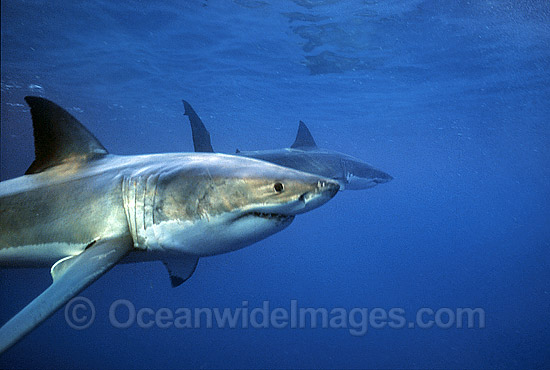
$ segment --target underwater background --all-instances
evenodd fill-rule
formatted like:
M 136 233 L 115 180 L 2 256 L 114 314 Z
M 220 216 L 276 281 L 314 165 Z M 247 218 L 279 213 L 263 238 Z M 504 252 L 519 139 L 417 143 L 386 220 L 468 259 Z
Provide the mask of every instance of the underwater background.
M 289 228 L 238 252 L 201 259 L 193 278 L 174 290 L 161 262 L 118 265 L 80 294 L 95 304 L 95 322 L 84 330 L 74 330 L 67 322 L 62 309 L 0 357 L 0 368 L 546 368 L 550 366 L 550 50 L 550 4 L 547 0 L 457 1 L 422 0 L 386 1 L 301 0 L 287 1 L 63 1 L 3 0 L 1 4 L 1 181 L 23 175 L 34 158 L 32 123 L 23 96 L 38 95 L 54 101 L 75 115 L 111 153 L 129 155 L 147 153 L 193 151 L 190 127 L 180 99 L 189 100 L 210 131 L 214 148 L 220 152 L 282 148 L 292 145 L 300 119 L 307 123 L 319 147 L 351 154 L 394 176 L 394 181 L 361 191 L 343 191 L 323 207 L 298 217 Z M 265 327 L 208 328 L 114 327 L 109 318 L 110 306 L 123 298 L 139 309 L 260 308 L 268 301 L 270 309 L 297 306 L 355 312 L 347 327 Z M 0 271 L 0 324 L 5 322 L 50 285 L 49 269 L 4 269 Z M 363 333 L 351 330 L 364 312 L 402 310 L 407 325 L 372 325 Z M 452 321 L 453 314 L 462 308 L 481 309 L 483 316 L 471 328 Z M 423 322 L 430 321 L 430 313 L 441 312 L 438 323 L 427 328 L 414 324 L 420 309 Z

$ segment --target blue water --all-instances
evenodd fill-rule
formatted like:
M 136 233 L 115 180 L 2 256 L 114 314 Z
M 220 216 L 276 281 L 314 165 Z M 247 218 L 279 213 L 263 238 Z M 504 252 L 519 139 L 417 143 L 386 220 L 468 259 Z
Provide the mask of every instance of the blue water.
M 191 135 L 180 99 L 188 99 L 210 130 L 215 150 L 223 152 L 287 147 L 293 142 L 299 119 L 307 123 L 319 146 L 351 154 L 391 174 L 395 180 L 366 191 L 343 191 L 321 208 L 298 217 L 288 229 L 239 252 L 202 259 L 192 279 L 173 290 L 161 262 L 117 266 L 81 294 L 95 304 L 96 320 L 85 331 L 70 328 L 62 309 L 0 358 L 2 368 L 550 368 L 550 5 L 546 0 L 458 1 L 418 0 L 399 1 L 275 0 L 193 1 L 88 1 L 85 5 L 72 1 L 5 0 L 1 5 L 1 180 L 21 176 L 34 158 L 31 119 L 22 97 L 37 94 L 64 106 L 90 129 L 112 154 L 192 151 Z M 422 308 L 455 312 L 459 308 L 481 308 L 486 322 L 468 327 L 370 327 L 364 335 L 352 335 L 350 328 L 242 328 L 142 328 L 135 324 L 126 330 L 114 327 L 108 316 L 111 304 L 125 298 L 138 309 L 219 308 L 256 308 L 268 300 L 271 308 L 288 309 L 294 299 L 300 307 L 355 309 L 402 309 L 408 323 Z M 0 270 L 0 322 L 5 322 L 51 283 L 48 269 Z

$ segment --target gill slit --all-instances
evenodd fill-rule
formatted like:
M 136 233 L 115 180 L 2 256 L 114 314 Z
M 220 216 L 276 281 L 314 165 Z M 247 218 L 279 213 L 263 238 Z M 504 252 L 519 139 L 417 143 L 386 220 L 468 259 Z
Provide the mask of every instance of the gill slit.
M 122 183 L 122 187 L 124 206 L 130 233 L 134 242 L 134 247 L 142 249 L 146 248 L 146 239 L 145 237 L 147 228 L 154 225 L 154 218 L 156 198 L 158 190 L 158 183 L 159 175 L 148 175 L 146 176 L 124 177 Z

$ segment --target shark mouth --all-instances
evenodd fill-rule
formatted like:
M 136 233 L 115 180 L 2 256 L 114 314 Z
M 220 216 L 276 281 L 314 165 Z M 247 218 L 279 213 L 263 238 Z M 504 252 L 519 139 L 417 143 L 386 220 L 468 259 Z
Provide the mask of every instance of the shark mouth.
M 284 222 L 292 221 L 293 220 L 295 216 L 293 215 L 289 215 L 274 213 L 267 213 L 254 211 L 245 214 L 239 218 L 250 216 L 262 218 L 264 219 L 277 221 Z

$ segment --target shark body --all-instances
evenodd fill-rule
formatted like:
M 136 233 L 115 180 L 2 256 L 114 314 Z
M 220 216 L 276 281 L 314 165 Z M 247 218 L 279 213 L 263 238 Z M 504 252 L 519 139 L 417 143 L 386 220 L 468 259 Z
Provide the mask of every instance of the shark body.
M 336 181 L 248 158 L 212 153 L 180 153 L 131 156 L 118 156 L 110 154 L 89 131 L 64 109 L 43 98 L 27 97 L 33 119 L 36 159 L 24 176 L 0 182 L 0 267 L 50 267 L 53 284 L 0 329 L 0 354 L 7 349 L 81 291 L 119 262 L 161 260 L 167 267 L 173 287 L 181 284 L 192 275 L 200 257 L 223 253 L 242 248 L 282 230 L 292 222 L 296 214 L 306 212 L 323 204 L 337 193 L 339 186 Z
M 319 148 L 305 123 L 300 121 L 295 142 L 288 148 L 269 150 L 247 151 L 237 151 L 236 155 L 263 160 L 283 166 L 333 179 L 339 182 L 341 190 L 359 190 L 371 188 L 379 184 L 387 182 L 394 178 L 390 175 L 352 156 L 334 151 Z M 195 152 L 214 152 L 211 143 L 210 134 L 200 118 L 189 103 L 183 99 L 185 113 L 188 117 L 191 125 Z

